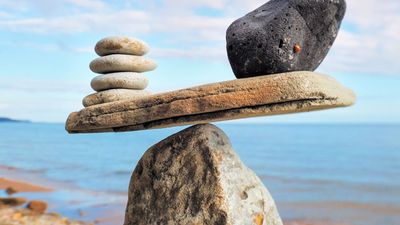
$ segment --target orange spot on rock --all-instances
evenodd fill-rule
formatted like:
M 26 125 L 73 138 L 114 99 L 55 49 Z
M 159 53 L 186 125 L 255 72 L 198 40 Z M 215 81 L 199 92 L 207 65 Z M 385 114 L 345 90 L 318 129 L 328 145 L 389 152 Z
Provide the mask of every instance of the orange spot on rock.
M 302 48 L 301 47 L 299 44 L 295 44 L 293 49 L 294 53 L 297 53 L 301 52 Z
M 264 215 L 261 213 L 257 215 L 255 219 L 255 224 L 258 225 L 262 225 L 264 220 Z

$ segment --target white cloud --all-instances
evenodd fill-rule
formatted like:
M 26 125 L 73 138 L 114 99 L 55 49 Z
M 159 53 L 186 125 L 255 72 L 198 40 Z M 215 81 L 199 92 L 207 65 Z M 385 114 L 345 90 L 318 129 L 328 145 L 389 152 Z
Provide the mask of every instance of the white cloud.
M 14 9 L 14 10 L 17 9 L 22 10 L 26 8 L 22 6 L 26 5 L 25 4 L 24 2 L 20 1 L 1 0 L 0 1 L 0 6 L 1 8 Z
M 251 0 L 247 1 L 233 0 L 206 0 L 188 1 L 184 0 L 142 1 L 131 1 L 130 4 L 119 5 L 115 2 L 109 3 L 99 0 L 67 0 L 57 1 L 56 13 L 43 13 L 54 4 L 54 1 L 46 0 L 34 0 L 34 7 L 27 1 L 21 0 L 11 4 L 10 1 L 0 0 L 0 6 L 16 9 L 30 9 L 32 11 L 42 8 L 42 16 L 27 16 L 2 19 L 0 23 L 0 29 L 18 32 L 59 33 L 66 33 L 72 35 L 83 35 L 89 33 L 112 33 L 139 36 L 146 35 L 159 38 L 162 44 L 170 44 L 175 47 L 165 46 L 153 46 L 157 49 L 155 53 L 160 56 L 166 55 L 170 56 L 185 57 L 191 56 L 206 59 L 220 57 L 226 59 L 225 46 L 225 33 L 226 29 L 232 21 L 263 4 L 266 0 Z M 397 74 L 400 70 L 400 65 L 397 61 L 397 55 L 400 50 L 400 25 L 400 17 L 398 13 L 400 9 L 400 2 L 396 0 L 387 0 L 383 3 L 375 0 L 347 0 L 348 8 L 344 23 L 353 29 L 342 30 L 328 57 L 322 65 L 321 70 L 328 73 L 337 72 L 348 73 Z M 219 12 L 220 16 L 195 15 L 195 8 L 210 8 Z M 69 48 L 79 52 L 85 52 L 92 47 L 75 48 Z M 60 9 L 61 6 L 73 8 L 71 9 Z
M 224 46 L 220 46 L 212 48 L 211 49 L 208 45 L 207 47 L 199 47 L 187 49 L 183 49 L 163 48 L 157 48 L 152 50 L 152 54 L 153 56 L 162 57 L 170 57 L 191 58 L 204 58 L 206 55 L 208 60 L 219 60 L 227 55 L 225 52 L 220 50 L 225 48 Z
M 178 6 L 181 8 L 186 8 L 184 9 L 190 8 L 188 9 L 195 7 L 207 7 L 215 9 L 223 9 L 225 6 L 227 1 L 221 0 L 199 0 L 195 1 L 179 0 L 165 0 L 163 1 L 165 5 L 174 6 Z
M 345 73 L 355 73 L 379 75 L 385 74 L 390 75 L 400 75 L 400 65 L 397 61 L 397 56 L 400 51 L 400 26 L 397 25 L 400 23 L 399 9 L 400 11 L 400 2 L 396 0 L 387 0 L 383 3 L 375 0 L 352 0 L 347 2 L 348 6 L 344 24 L 348 24 L 351 31 L 341 30 L 328 58 L 325 61 L 321 69 L 325 71 L 331 71 Z
M 0 27 L 2 27 L 14 31 L 30 32 L 45 33 L 52 33 L 56 32 L 61 33 L 71 33 L 69 34 L 105 30 L 123 30 L 127 28 L 127 21 L 136 21 L 139 25 L 131 27 L 130 31 L 140 33 L 147 32 L 150 26 L 145 23 L 147 20 L 147 15 L 143 12 L 131 10 L 126 11 L 120 11 L 104 15 L 101 13 L 85 13 L 74 15 L 70 15 L 51 18 L 32 18 L 8 20 L 4 20 L 0 21 Z
M 5 12 L 0 11 L 0 18 L 5 18 L 10 17 L 10 14 Z
M 65 0 L 66 2 L 75 5 L 73 6 L 81 7 L 86 9 L 95 10 L 102 10 L 106 8 L 107 6 L 107 4 L 100 0 Z
M 7 103 L 3 102 L 0 101 L 0 109 L 5 109 L 9 107 Z

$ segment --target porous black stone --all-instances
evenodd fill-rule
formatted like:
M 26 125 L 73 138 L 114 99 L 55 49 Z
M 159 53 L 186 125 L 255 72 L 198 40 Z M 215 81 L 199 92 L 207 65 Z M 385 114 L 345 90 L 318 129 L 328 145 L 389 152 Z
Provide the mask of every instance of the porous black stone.
M 326 56 L 336 37 L 346 10 L 346 4 L 345 0 L 272 0 L 232 23 L 227 31 L 227 50 L 230 63 L 237 78 L 242 78 L 272 74 L 293 71 L 314 71 L 320 64 Z

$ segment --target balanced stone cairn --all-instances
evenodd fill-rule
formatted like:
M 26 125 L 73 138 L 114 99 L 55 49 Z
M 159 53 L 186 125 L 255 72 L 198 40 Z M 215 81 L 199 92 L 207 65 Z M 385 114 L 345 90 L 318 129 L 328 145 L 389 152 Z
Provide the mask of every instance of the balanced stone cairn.
M 88 96 L 83 99 L 83 103 L 84 107 L 117 101 L 130 99 L 130 100 L 142 98 L 151 95 L 151 93 L 144 90 L 148 85 L 148 80 L 142 73 L 153 70 L 158 66 L 153 60 L 143 57 L 149 50 L 149 46 L 144 41 L 126 37 L 109 37 L 101 40 L 95 45 L 95 52 L 101 57 L 94 60 L 90 63 L 90 69 L 94 72 L 102 75 L 95 77 L 91 82 L 91 87 L 98 92 Z
M 212 122 L 260 116 L 305 112 L 353 105 L 356 98 L 353 92 L 339 83 L 332 77 L 313 72 L 325 58 L 336 37 L 345 13 L 346 5 L 345 0 L 272 0 L 234 22 L 227 30 L 227 52 L 234 73 L 238 79 L 216 83 L 158 94 L 144 99 L 112 103 L 83 109 L 79 112 L 71 113 L 66 123 L 66 129 L 71 133 L 124 132 L 193 124 L 197 124 L 163 140 L 146 151 L 133 172 L 130 183 L 124 225 L 158 224 L 175 225 L 201 224 L 210 225 L 283 225 L 274 201 L 266 188 L 256 174 L 243 164 L 232 147 L 229 139 L 221 129 L 207 123 Z M 96 52 L 102 57 L 92 62 L 91 68 L 94 72 L 111 73 L 94 79 L 91 86 L 100 93 L 85 98 L 84 105 L 90 105 L 122 99 L 144 96 L 143 90 L 147 84 L 147 80 L 136 72 L 144 72 L 155 68 L 155 63 L 140 57 L 146 53 L 148 49 L 144 43 L 132 39 L 108 38 L 99 42 L 96 47 Z M 103 91 L 114 88 L 116 92 Z M 106 94 L 119 97 L 111 99 Z

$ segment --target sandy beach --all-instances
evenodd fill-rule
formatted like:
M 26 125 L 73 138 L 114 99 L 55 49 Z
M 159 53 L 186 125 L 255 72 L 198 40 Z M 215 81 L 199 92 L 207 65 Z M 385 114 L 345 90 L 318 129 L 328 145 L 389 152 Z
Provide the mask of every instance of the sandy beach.
M 0 178 L 0 189 L 3 190 L 8 188 L 11 187 L 19 192 L 49 192 L 53 190 L 50 188 L 39 186 L 24 182 L 20 181 L 12 180 L 4 178 Z
M 94 224 L 81 221 L 72 220 L 61 215 L 55 212 L 46 212 L 49 203 L 42 200 L 33 199 L 29 199 L 22 197 L 18 197 L 18 193 L 27 193 L 52 192 L 54 189 L 17 180 L 0 177 L 0 190 L 5 190 L 0 196 L 0 224 L 15 225 L 23 224 L 40 225 L 63 225 L 67 224 L 72 225 L 83 225 Z
M 7 224 L 11 225 L 16 224 L 36 224 L 45 225 L 49 224 L 56 225 L 60 224 L 81 225 L 87 225 L 91 224 L 102 225 L 120 224 L 124 213 L 116 213 L 111 209 L 108 214 L 99 213 L 103 215 L 98 215 L 98 218 L 91 221 L 80 221 L 75 218 L 67 218 L 57 212 L 38 213 L 20 206 L 11 206 L 5 205 L 0 203 L 0 224 Z M 0 177 L 0 190 L 4 190 L 11 188 L 17 191 L 17 193 L 23 193 L 27 194 L 32 193 L 49 193 L 55 190 L 53 188 L 41 186 L 40 184 L 34 184 L 9 178 Z M 341 224 L 326 222 L 328 221 L 322 222 L 303 220 L 295 220 L 291 221 L 284 221 L 284 225 L 350 225 L 348 224 Z M 0 199 L 8 198 L 5 193 L 4 191 L 0 196 L 5 196 Z M 88 211 L 84 212 L 80 212 L 81 216 L 88 213 Z M 92 210 L 98 212 L 98 209 L 94 208 Z M 12 196 L 8 196 L 9 199 L 14 197 Z M 51 205 L 52 201 L 47 203 Z
M 25 224 L 56 225 L 60 224 L 81 225 L 88 225 L 92 224 L 101 225 L 109 225 L 122 224 L 124 213 L 125 202 L 120 201 L 120 205 L 99 203 L 95 205 L 85 202 L 87 195 L 99 195 L 102 193 L 93 193 L 81 190 L 65 183 L 47 180 L 43 177 L 31 171 L 26 171 L 11 167 L 0 165 L 0 224 L 5 224 L 9 225 L 18 224 Z M 35 212 L 27 208 L 31 200 L 46 203 L 46 212 Z M 77 200 L 67 200 L 71 194 L 76 196 L 72 198 Z M 12 189 L 12 194 L 7 193 Z M 78 196 L 83 194 L 83 199 Z M 104 196 L 105 200 L 109 197 Z
M 284 225 L 351 225 L 349 224 L 338 223 L 326 222 L 328 221 L 323 222 L 302 220 L 296 220 L 294 221 L 288 221 L 284 222 Z

